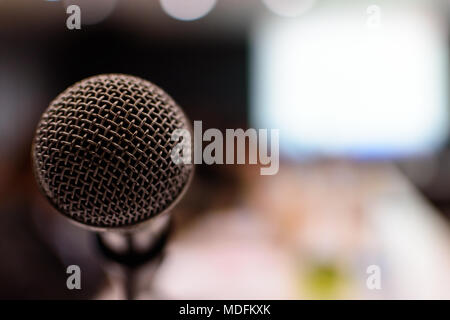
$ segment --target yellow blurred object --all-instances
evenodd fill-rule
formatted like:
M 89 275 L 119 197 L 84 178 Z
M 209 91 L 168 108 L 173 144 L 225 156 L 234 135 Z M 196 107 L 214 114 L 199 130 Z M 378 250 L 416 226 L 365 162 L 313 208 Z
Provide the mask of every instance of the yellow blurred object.
M 307 299 L 345 299 L 349 288 L 349 279 L 336 263 L 330 262 L 326 263 L 322 262 L 311 262 L 306 268 L 304 272 L 300 274 L 299 284 L 305 294 Z

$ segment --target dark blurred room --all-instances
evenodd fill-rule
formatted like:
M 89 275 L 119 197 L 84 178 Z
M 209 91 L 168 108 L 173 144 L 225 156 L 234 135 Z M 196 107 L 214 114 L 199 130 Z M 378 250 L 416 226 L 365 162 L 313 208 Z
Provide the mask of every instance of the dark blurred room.
M 203 121 L 203 129 L 254 128 L 280 129 L 280 168 L 275 175 L 260 175 L 259 164 L 196 165 L 193 181 L 182 201 L 173 209 L 174 227 L 161 265 L 142 275 L 137 299 L 450 299 L 450 176 L 449 41 L 450 3 L 446 0 L 364 0 L 360 1 L 290 0 L 185 0 L 47 0 L 0 0 L 0 299 L 123 299 L 123 276 L 118 267 L 97 254 L 92 232 L 77 227 L 55 212 L 38 190 L 33 173 L 30 152 L 36 125 L 51 101 L 69 86 L 92 75 L 113 73 L 128 74 L 149 80 L 168 92 L 191 120 Z M 68 290 L 66 267 L 77 264 L 82 269 L 82 290 Z M 81 8 L 81 30 L 68 30 L 66 8 L 73 3 Z M 372 291 L 367 284 L 371 265 L 381 269 L 382 287 Z

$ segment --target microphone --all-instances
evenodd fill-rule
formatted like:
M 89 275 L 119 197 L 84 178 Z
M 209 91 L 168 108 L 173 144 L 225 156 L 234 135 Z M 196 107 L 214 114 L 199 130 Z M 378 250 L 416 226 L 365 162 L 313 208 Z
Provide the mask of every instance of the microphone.
M 118 253 L 104 241 L 108 237 L 98 236 L 100 246 L 108 256 L 125 265 L 134 266 L 143 262 L 142 255 L 137 257 L 132 238 L 138 228 L 156 221 L 155 217 L 166 216 L 186 191 L 193 176 L 194 168 L 192 163 L 175 163 L 171 158 L 172 149 L 180 142 L 172 140 L 172 133 L 177 129 L 193 131 L 186 116 L 173 99 L 159 87 L 148 81 L 134 76 L 119 74 L 105 74 L 87 78 L 69 87 L 51 102 L 38 123 L 32 147 L 33 170 L 40 190 L 56 210 L 77 224 L 94 231 L 117 231 L 126 235 L 129 244 L 128 255 Z M 154 254 L 155 248 L 151 247 L 149 252 Z M 161 248 L 161 241 L 157 241 L 157 247 Z

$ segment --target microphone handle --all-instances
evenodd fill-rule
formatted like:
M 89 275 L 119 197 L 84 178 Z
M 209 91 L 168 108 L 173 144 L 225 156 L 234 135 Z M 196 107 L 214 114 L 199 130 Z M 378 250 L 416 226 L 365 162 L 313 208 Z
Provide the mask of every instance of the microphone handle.
M 115 237 L 124 238 L 122 239 L 126 244 L 126 250 L 120 250 L 102 233 L 96 233 L 96 238 L 97 246 L 105 258 L 122 266 L 125 274 L 125 287 L 126 299 L 131 300 L 135 298 L 137 293 L 136 288 L 137 272 L 139 268 L 154 262 L 161 263 L 163 256 L 163 252 L 170 235 L 172 228 L 172 224 L 170 219 L 166 222 L 155 236 L 155 234 L 149 235 L 148 244 L 146 245 L 144 250 L 137 243 L 137 239 L 138 235 L 134 233 L 130 233 L 116 234 Z

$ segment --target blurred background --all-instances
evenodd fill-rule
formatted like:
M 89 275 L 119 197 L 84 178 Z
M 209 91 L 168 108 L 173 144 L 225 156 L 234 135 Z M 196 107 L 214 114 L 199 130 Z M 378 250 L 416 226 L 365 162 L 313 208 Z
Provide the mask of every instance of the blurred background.
M 38 119 L 53 98 L 70 85 L 86 77 L 103 73 L 127 73 L 147 79 L 164 88 L 184 109 L 191 120 L 203 120 L 203 128 L 263 128 L 280 130 L 280 171 L 274 176 L 260 176 L 258 165 L 199 165 L 190 191 L 174 210 L 175 230 L 159 268 L 140 282 L 140 299 L 450 299 L 450 262 L 449 27 L 450 3 L 446 0 L 362 0 L 358 1 L 294 0 L 75 0 L 53 1 L 0 0 L 0 299 L 122 299 L 120 274 L 111 266 L 105 272 L 105 263 L 95 250 L 92 233 L 77 228 L 53 211 L 37 190 L 30 166 L 31 141 Z M 74 263 L 82 269 L 82 291 L 66 289 L 66 268 Z M 67 5 L 80 5 L 82 30 L 67 30 Z M 380 269 L 381 288 L 374 289 L 367 285 L 373 266 Z

